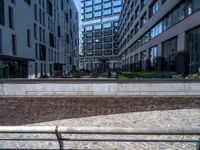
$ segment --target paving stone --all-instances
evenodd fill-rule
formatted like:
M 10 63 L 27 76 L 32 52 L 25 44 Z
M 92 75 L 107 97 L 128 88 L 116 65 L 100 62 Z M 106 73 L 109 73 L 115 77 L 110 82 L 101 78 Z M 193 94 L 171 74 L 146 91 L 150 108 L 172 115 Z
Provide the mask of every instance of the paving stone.
M 61 126 L 86 127 L 92 126 L 99 127 L 120 127 L 143 128 L 154 128 L 158 127 L 167 128 L 191 128 L 200 127 L 200 109 L 184 109 L 180 110 L 173 110 L 153 111 L 139 112 L 118 114 L 81 118 L 58 120 L 48 122 L 44 122 L 35 124 L 27 124 L 30 126 L 53 126 L 57 125 Z M 130 142 L 126 143 L 106 142 L 77 142 L 65 141 L 64 143 L 65 149 L 101 149 L 124 150 L 196 150 L 196 143 L 136 143 Z M 56 141 L 45 142 L 41 141 L 37 142 L 36 141 L 32 142 L 6 141 L 0 141 L 0 149 L 12 148 L 17 149 L 23 149 L 27 148 L 32 149 L 58 149 L 59 147 L 58 142 Z M 114 135 L 110 136 L 104 135 L 63 135 L 63 137 L 68 138 L 105 138 L 124 139 L 122 138 L 131 139 L 157 139 L 155 138 L 164 139 L 200 139 L 196 136 L 130 136 L 120 136 Z M 0 138 L 51 138 L 56 139 L 56 136 L 51 134 L 46 135 L 42 134 L 31 135 L 29 134 L 0 134 Z

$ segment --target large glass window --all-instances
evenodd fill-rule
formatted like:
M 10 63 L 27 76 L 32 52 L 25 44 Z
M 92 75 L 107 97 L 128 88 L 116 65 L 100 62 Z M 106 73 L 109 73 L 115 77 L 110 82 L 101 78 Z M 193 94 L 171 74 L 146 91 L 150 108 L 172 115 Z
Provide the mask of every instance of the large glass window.
M 96 44 L 95 47 L 95 49 L 102 49 L 102 44 Z
M 112 42 L 112 37 L 104 37 L 104 42 Z
M 91 13 L 87 13 L 89 14 L 85 14 L 85 18 L 88 19 L 92 18 L 93 16 L 93 14 Z
M 164 70 L 169 71 L 176 71 L 176 62 L 177 46 L 177 37 L 174 38 L 162 43 L 162 55 L 164 59 L 164 65 L 163 63 L 164 69 Z
M 94 12 L 94 17 L 101 17 L 102 15 L 102 11 L 98 11 Z
M 110 35 L 112 35 L 112 30 L 104 30 L 104 34 L 105 36 Z
M 112 50 L 105 50 L 104 53 L 104 55 L 112 55 Z
M 91 12 L 92 12 L 92 7 L 86 7 L 85 10 L 86 13 Z
M 102 35 L 102 31 L 100 30 L 96 31 L 95 32 L 95 37 L 101 37 Z
M 196 28 L 192 30 L 187 33 L 187 45 L 189 65 L 189 72 L 192 73 L 197 73 L 199 68 L 200 68 L 200 27 Z
M 142 51 L 144 52 L 141 52 L 140 56 L 141 60 L 141 68 L 144 72 L 146 69 L 146 61 L 147 57 L 146 59 L 147 56 L 146 51 Z
M 0 24 L 4 25 L 5 23 L 5 18 L 4 5 L 4 0 L 0 0 Z
M 102 51 L 95 51 L 95 56 L 101 56 L 102 55 Z
M 93 30 L 93 27 L 92 26 L 89 26 L 85 27 L 86 32 L 87 31 L 89 31 Z
M 157 59 L 158 51 L 158 47 L 156 46 L 152 47 L 149 49 L 149 54 L 150 68 L 152 70 L 156 70 L 157 62 L 156 57 Z
M 119 13 L 121 11 L 121 7 L 114 7 L 113 9 L 113 13 Z
M 107 49 L 112 48 L 112 43 L 105 43 L 104 45 L 104 49 Z
M 150 17 L 154 15 L 158 10 L 159 6 L 158 0 L 155 0 L 151 5 L 149 11 L 150 9 L 149 15 L 150 13 Z
M 95 38 L 95 43 L 101 43 L 102 42 L 102 38 Z
M 111 28 L 112 26 L 112 24 L 111 23 L 110 23 L 103 24 L 103 27 L 106 28 Z
M 111 13 L 111 9 L 106 9 L 108 10 L 104 10 L 103 13 L 105 15 L 111 15 L 112 11 Z
M 0 53 L 2 53 L 2 30 L 0 28 Z
M 162 34 L 162 22 L 161 22 L 155 26 L 151 29 L 150 34 L 151 38 L 153 38 L 160 34 L 161 32 Z
M 101 10 L 102 9 L 102 5 L 100 3 L 99 5 L 95 5 L 94 7 L 94 11 Z
M 92 38 L 88 38 L 87 40 L 86 38 L 86 43 L 88 44 L 93 42 L 93 39 Z
M 91 38 L 93 35 L 93 33 L 91 32 L 87 32 L 86 35 L 87 38 Z
M 93 49 L 93 45 L 91 44 L 87 44 L 86 47 L 87 50 L 92 50 Z
M 96 24 L 98 25 L 94 25 L 94 29 L 97 30 L 102 28 L 102 25 L 100 24 Z
M 94 4 L 98 4 L 102 2 L 102 0 L 94 0 Z
M 111 2 L 106 2 L 108 3 L 104 3 L 103 6 L 104 9 L 110 8 L 112 6 Z
M 87 6 L 91 6 L 92 4 L 92 0 L 89 0 L 85 2 L 86 7 Z
M 122 5 L 122 1 L 120 0 L 115 0 L 117 1 L 113 1 L 113 6 L 118 6 Z

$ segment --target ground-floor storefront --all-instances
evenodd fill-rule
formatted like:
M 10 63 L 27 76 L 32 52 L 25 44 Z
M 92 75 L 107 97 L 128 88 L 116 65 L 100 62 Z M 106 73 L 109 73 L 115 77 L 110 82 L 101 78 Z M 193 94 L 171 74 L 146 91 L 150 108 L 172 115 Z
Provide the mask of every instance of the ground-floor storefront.
M 1 55 L 0 62 L 1 63 L 0 68 L 0 78 L 28 78 L 28 64 L 29 60 L 21 58 L 14 57 L 4 56 Z

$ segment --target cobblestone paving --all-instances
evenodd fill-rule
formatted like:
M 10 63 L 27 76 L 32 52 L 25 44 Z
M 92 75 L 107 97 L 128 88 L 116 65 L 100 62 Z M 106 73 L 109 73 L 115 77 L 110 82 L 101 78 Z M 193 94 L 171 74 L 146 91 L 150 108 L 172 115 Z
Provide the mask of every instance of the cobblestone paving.
M 85 118 L 72 119 L 60 120 L 55 121 L 32 124 L 29 126 L 41 125 L 39 126 L 48 125 L 70 126 L 77 127 L 83 126 L 110 127 L 125 127 L 150 128 L 161 127 L 166 128 L 170 127 L 181 128 L 186 127 L 184 128 L 200 127 L 200 109 L 183 109 L 181 110 L 155 111 L 149 112 L 141 112 L 131 113 L 117 114 L 102 116 L 97 116 Z M 119 150 L 117 149 L 124 150 L 196 150 L 196 143 L 189 143 L 185 144 L 181 143 L 124 143 L 116 143 L 94 142 L 64 142 L 65 149 L 106 149 Z M 35 142 L 37 141 L 31 142 L 14 142 L 0 141 L 0 148 L 3 149 L 9 148 L 18 149 L 58 149 L 58 141 L 50 142 Z M 1 134 L 0 138 L 26 138 L 24 139 L 33 138 L 52 138 L 56 139 L 56 135 L 21 135 L 17 134 L 13 135 L 7 134 Z M 91 138 L 100 138 L 105 137 L 118 139 L 123 138 L 129 139 L 130 138 L 134 139 L 135 138 L 139 139 L 145 137 L 139 136 L 106 136 L 72 135 L 63 135 L 63 137 L 84 138 L 84 137 Z M 178 136 L 150 136 L 144 138 L 154 139 L 156 138 L 169 139 L 174 139 L 172 138 L 181 139 L 187 139 L 185 138 L 194 139 L 199 139 L 199 137 L 194 137 L 186 136 L 188 137 Z

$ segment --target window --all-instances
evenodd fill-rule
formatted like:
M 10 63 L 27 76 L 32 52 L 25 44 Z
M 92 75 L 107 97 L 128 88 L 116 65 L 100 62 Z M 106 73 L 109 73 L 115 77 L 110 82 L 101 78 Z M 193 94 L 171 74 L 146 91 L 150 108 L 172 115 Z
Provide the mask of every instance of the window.
M 93 49 L 93 45 L 89 44 L 87 44 L 86 47 L 87 50 L 92 50 Z
M 85 14 L 85 18 L 88 19 L 92 18 L 93 16 L 93 14 L 91 13 L 87 13 L 89 14 Z
M 147 1 L 148 0 L 141 0 L 141 9 L 146 5 Z
M 34 23 L 34 39 L 37 40 L 37 25 L 38 24 Z
M 92 0 L 89 0 L 85 2 L 86 7 L 87 6 L 91 6 L 92 4 Z
M 0 28 L 0 53 L 2 53 L 2 30 Z
M 112 37 L 104 37 L 104 42 L 112 42 Z
M 86 13 L 91 12 L 92 12 L 92 7 L 86 7 L 85 11 Z
M 104 45 L 104 49 L 108 49 L 112 48 L 112 43 L 105 43 Z
M 111 9 L 106 9 L 108 10 L 104 10 L 103 13 L 105 15 L 111 15 Z
M 102 51 L 95 51 L 95 56 L 102 56 Z
M 110 8 L 112 6 L 111 2 L 106 2 L 108 3 L 104 3 L 103 6 L 104 9 Z
M 44 45 L 40 44 L 39 44 L 39 48 L 40 56 L 40 60 L 41 60 L 45 61 L 46 59 L 46 47 Z
M 155 0 L 151 5 L 149 9 L 150 10 L 149 14 L 151 18 L 155 13 L 156 15 L 156 13 L 158 10 L 159 5 L 158 0 Z
M 192 73 L 197 73 L 199 68 L 200 68 L 200 41 L 199 43 L 200 39 L 200 27 L 198 27 L 193 29 L 188 32 L 187 33 L 187 37 L 186 35 L 187 43 L 186 41 L 187 45 L 188 54 L 189 66 L 189 72 Z
M 102 42 L 102 38 L 95 38 L 95 43 L 101 43 Z
M 4 5 L 4 0 L 0 0 L 0 23 L 1 25 L 5 25 L 5 18 Z
M 102 35 L 102 31 L 100 30 L 96 31 L 95 32 L 95 37 L 101 37 Z
M 92 38 L 88 38 L 87 40 L 86 38 L 86 43 L 88 44 L 93 42 L 93 39 Z
M 104 53 L 104 55 L 112 55 L 112 50 L 105 50 Z
M 176 71 L 176 61 L 177 45 L 177 37 L 174 38 L 169 40 L 162 43 L 162 55 L 164 59 L 164 65 L 163 63 L 164 69 L 164 70 L 169 71 Z
M 27 4 L 31 5 L 31 0 L 24 0 Z
M 102 9 L 102 5 L 100 3 L 99 5 L 95 5 L 94 7 L 94 11 L 101 10 Z
M 47 3 L 47 12 L 52 18 L 53 14 L 53 8 L 52 3 L 48 0 Z
M 16 35 L 14 34 L 12 34 L 12 49 L 13 55 L 16 55 L 17 44 L 16 46 L 17 43 L 16 42 Z
M 158 50 L 157 46 L 155 46 L 149 49 L 149 54 L 150 66 L 150 70 L 156 70 L 157 62 L 156 57 L 157 59 L 158 52 Z
M 111 23 L 110 23 L 103 24 L 103 27 L 106 28 L 111 28 L 112 26 L 112 24 Z
M 38 59 L 38 45 L 39 44 L 35 43 L 35 58 Z
M 49 33 L 49 46 L 54 48 L 55 47 L 54 36 L 52 33 Z
M 102 16 L 102 12 L 100 11 L 96 11 L 98 12 L 94 12 L 94 17 L 101 17 Z
M 145 11 L 145 14 L 142 16 L 141 21 L 141 27 L 142 27 L 146 24 L 147 20 L 147 15 Z
M 87 54 L 87 56 L 93 56 L 93 51 L 89 51 L 85 54 Z
M 10 5 L 8 8 L 9 20 L 9 26 L 10 28 L 14 28 L 14 22 L 13 9 Z
M 114 7 L 113 9 L 113 13 L 120 13 L 121 11 L 121 7 Z
M 87 38 L 91 38 L 93 35 L 93 33 L 91 32 L 87 32 L 86 35 Z
M 34 4 L 34 17 L 37 22 L 37 6 L 38 5 Z
M 114 1 L 113 2 L 113 6 L 118 6 L 122 5 L 122 1 L 120 0 L 116 0 Z
M 144 52 L 141 52 L 140 57 L 141 63 L 141 67 L 142 71 L 145 71 L 146 69 L 146 61 L 147 57 L 146 59 L 147 56 L 146 51 L 142 51 Z
M 31 36 L 30 29 L 27 29 L 27 46 L 30 47 L 31 47 Z
M 139 21 L 135 26 L 135 35 L 139 30 Z
M 102 0 L 94 0 L 94 4 L 98 4 L 102 2 Z
M 96 44 L 95 47 L 95 49 L 102 49 L 102 44 Z
M 163 27 L 162 22 L 161 22 L 159 23 L 152 28 L 150 32 L 150 35 L 151 39 L 155 37 L 161 33 L 162 33 L 162 25 Z
M 97 30 L 102 28 L 101 24 L 98 24 L 94 26 L 94 29 Z
M 104 30 L 104 34 L 105 36 L 110 35 L 112 35 L 112 30 Z

